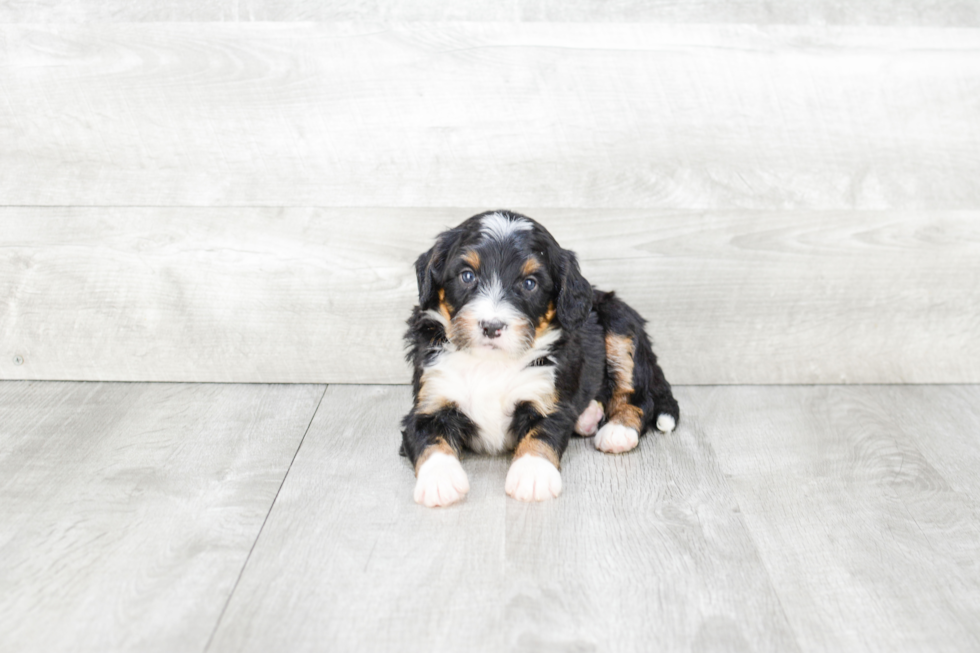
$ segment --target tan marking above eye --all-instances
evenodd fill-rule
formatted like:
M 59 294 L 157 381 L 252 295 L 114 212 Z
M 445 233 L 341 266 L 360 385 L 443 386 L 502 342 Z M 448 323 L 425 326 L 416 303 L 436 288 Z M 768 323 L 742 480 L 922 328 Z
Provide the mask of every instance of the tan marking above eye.
M 541 269 L 541 265 L 539 261 L 533 257 L 529 257 L 525 262 L 522 268 L 522 274 L 526 277 Z
M 474 250 L 470 250 L 463 254 L 462 259 L 465 262 L 475 271 L 478 271 L 480 266 L 481 260 L 478 252 Z

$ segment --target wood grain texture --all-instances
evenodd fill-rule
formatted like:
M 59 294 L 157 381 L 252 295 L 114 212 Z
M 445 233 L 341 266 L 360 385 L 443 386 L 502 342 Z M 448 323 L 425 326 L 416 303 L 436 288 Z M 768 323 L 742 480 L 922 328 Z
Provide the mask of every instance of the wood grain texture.
M 400 419 L 411 404 L 409 387 L 330 387 L 319 409 L 216 633 L 209 651 L 327 650 L 456 651 L 494 651 L 501 644 L 499 599 L 505 566 L 504 543 L 505 495 L 502 488 L 507 465 L 505 459 L 479 458 L 465 461 L 472 488 L 466 501 L 452 510 L 430 510 L 413 503 L 414 474 L 410 464 L 398 456 Z
M 766 564 L 786 615 L 804 650 L 823 651 L 975 650 L 980 644 L 980 569 L 976 555 L 980 532 L 980 509 L 975 482 L 962 475 L 963 466 L 975 465 L 979 388 L 864 387 L 691 389 L 687 412 L 697 414 L 717 453 L 719 464 L 729 477 L 747 525 Z
M 467 206 L 818 209 L 975 209 L 980 207 L 980 122 L 975 119 L 980 93 L 980 30 L 951 28 L 456 22 L 372 24 L 353 23 L 143 23 L 80 25 L 0 25 L 0 205 L 297 206 Z
M 323 392 L 323 387 L 113 384 L 0 382 L 0 615 L 0 649 L 7 651 L 202 651 L 230 593 Z
M 208 21 L 246 22 L 257 21 L 441 21 L 566 22 L 570 21 L 607 22 L 645 22 L 791 24 L 980 26 L 980 7 L 966 0 L 867 0 L 857 3 L 828 0 L 815 1 L 795 0 L 771 3 L 760 0 L 699 0 L 694 2 L 679 0 L 622 0 L 600 3 L 589 0 L 506 0 L 498 2 L 471 0 L 448 3 L 431 0 L 373 0 L 324 3 L 312 0 L 174 0 L 164 3 L 150 1 L 32 0 L 9 0 L 0 6 L 0 22 L 73 23 L 77 22 Z
M 444 510 L 423 509 L 412 502 L 413 470 L 397 453 L 399 419 L 410 403 L 409 387 L 314 387 L 4 382 L 0 384 L 0 643 L 4 651 L 202 650 L 593 651 L 841 651 L 975 650 L 980 644 L 980 486 L 977 481 L 980 386 L 676 387 L 684 418 L 674 435 L 645 437 L 636 451 L 615 457 L 595 452 L 589 439 L 575 438 L 563 461 L 564 491 L 557 501 L 525 506 L 503 495 L 507 459 L 471 456 L 463 460 L 473 489 L 463 504 Z
M 894 405 L 891 421 L 902 424 L 903 431 L 911 434 L 919 450 L 928 463 L 939 472 L 953 491 L 970 497 L 975 507 L 980 505 L 980 454 L 977 444 L 980 434 L 980 389 L 975 386 L 952 387 L 892 388 L 887 392 Z
M 417 298 L 412 264 L 439 231 L 475 213 L 478 209 L 374 209 L 6 208 L 0 216 L 0 374 L 3 378 L 187 381 L 405 383 L 410 376 L 401 354 L 404 322 Z M 562 245 L 578 252 L 586 277 L 600 288 L 615 290 L 645 316 L 669 380 L 678 384 L 757 383 L 931 383 L 980 382 L 980 230 L 976 212 L 689 212 L 539 209 L 527 211 L 550 228 Z
M 588 440 L 576 439 L 564 460 L 565 489 L 559 501 L 525 506 L 504 496 L 507 459 L 471 456 L 463 461 L 473 489 L 463 504 L 444 510 L 425 509 L 412 503 L 413 474 L 409 464 L 397 457 L 398 421 L 410 403 L 410 389 L 330 386 L 214 637 L 210 651 L 324 650 L 473 651 L 712 650 L 741 643 L 762 650 L 797 651 L 795 641 L 702 431 L 685 426 L 672 438 L 646 438 L 636 453 L 608 457 L 594 450 Z
M 595 450 L 591 439 L 575 438 L 562 461 L 563 492 L 558 500 L 540 506 L 507 501 L 507 576 L 513 593 L 505 616 L 515 635 L 512 650 L 639 651 L 800 651 L 727 482 L 718 465 L 697 413 L 687 412 L 687 388 L 676 389 L 683 416 L 680 428 L 670 436 L 647 435 L 636 450 L 624 455 L 606 455 Z

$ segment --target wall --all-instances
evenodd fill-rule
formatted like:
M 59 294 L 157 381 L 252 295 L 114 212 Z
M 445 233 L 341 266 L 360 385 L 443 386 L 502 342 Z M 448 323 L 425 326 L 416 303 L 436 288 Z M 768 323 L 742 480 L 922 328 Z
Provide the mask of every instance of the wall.
M 484 209 L 507 207 L 536 217 L 580 256 L 586 276 L 600 287 L 615 289 L 647 317 L 666 371 L 674 383 L 980 383 L 980 7 L 966 2 L 770 3 L 760 2 L 618 3 L 600 13 L 592 3 L 345 3 L 340 9 L 311 2 L 117 2 L 8 2 L 0 7 L 0 379 L 399 383 L 409 380 L 399 339 L 416 290 L 411 263 L 441 229 Z

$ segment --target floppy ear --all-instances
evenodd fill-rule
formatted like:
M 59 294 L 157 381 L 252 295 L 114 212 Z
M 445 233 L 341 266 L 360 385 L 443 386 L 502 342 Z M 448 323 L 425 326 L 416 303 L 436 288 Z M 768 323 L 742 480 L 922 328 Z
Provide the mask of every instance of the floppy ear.
M 574 253 L 567 250 L 561 250 L 558 264 L 557 277 L 558 292 L 556 304 L 556 312 L 559 323 L 566 329 L 574 329 L 582 325 L 592 309 L 593 291 L 591 286 L 581 273 Z
M 437 247 L 435 246 L 419 256 L 415 263 L 417 278 L 419 297 L 419 306 L 425 308 L 434 298 L 437 288 L 437 283 L 435 279 L 436 272 L 435 267 L 436 263 Z
M 444 266 L 450 249 L 460 236 L 456 229 L 444 232 L 437 237 L 435 245 L 426 252 L 419 256 L 415 263 L 419 294 L 419 307 L 425 308 L 434 302 L 436 294 L 443 283 L 442 275 Z

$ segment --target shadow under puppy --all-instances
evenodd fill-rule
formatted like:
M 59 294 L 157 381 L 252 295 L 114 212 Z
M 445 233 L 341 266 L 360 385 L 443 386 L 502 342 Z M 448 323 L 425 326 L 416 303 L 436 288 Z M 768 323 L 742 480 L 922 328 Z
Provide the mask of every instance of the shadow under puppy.
M 582 277 L 574 253 L 561 248 L 545 228 L 528 217 L 505 211 L 482 213 L 439 235 L 434 246 L 416 260 L 419 301 L 407 323 L 408 360 L 414 365 L 412 409 L 403 420 L 401 453 L 412 461 L 417 476 L 414 500 L 429 507 L 449 505 L 465 497 L 470 485 L 458 458 L 464 448 L 490 455 L 513 449 L 513 460 L 504 485 L 508 495 L 523 502 L 557 497 L 561 490 L 560 459 L 573 432 L 583 436 L 595 436 L 595 447 L 607 453 L 625 452 L 637 446 L 639 435 L 654 426 L 663 433 L 673 431 L 679 417 L 678 407 L 644 330 L 644 319 L 612 293 L 596 290 Z

